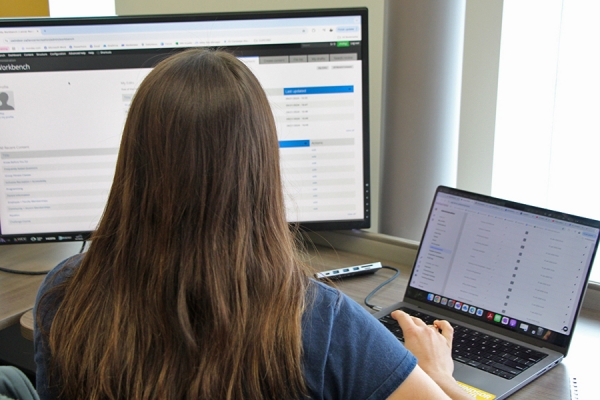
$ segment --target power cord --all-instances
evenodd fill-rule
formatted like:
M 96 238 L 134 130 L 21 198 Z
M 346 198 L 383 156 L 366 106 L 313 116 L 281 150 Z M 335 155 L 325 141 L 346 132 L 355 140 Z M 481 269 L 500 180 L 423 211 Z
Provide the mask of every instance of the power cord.
M 382 265 L 382 268 L 393 270 L 395 271 L 395 274 L 390 278 L 376 287 L 372 292 L 367 295 L 364 301 L 365 305 L 369 307 L 374 310 L 379 311 L 383 308 L 369 303 L 369 300 L 382 288 L 386 285 L 393 281 L 395 279 L 400 275 L 400 271 L 396 268 L 388 266 Z
M 0 267 L 0 271 L 3 272 L 14 274 L 23 275 L 43 275 L 47 274 L 52 270 L 36 271 L 27 271 L 10 269 L 2 267 Z M 85 246 L 87 242 L 88 241 L 84 240 L 81 248 L 78 253 L 82 253 L 85 248 Z

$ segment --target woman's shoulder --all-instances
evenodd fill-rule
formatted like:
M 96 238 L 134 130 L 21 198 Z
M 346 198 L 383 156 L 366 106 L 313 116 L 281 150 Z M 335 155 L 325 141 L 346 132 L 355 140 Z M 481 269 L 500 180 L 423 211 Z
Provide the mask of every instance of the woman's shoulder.
M 83 260 L 84 254 L 82 253 L 70 257 L 62 261 L 49 272 L 42 283 L 38 292 L 38 298 L 52 288 L 62 283 L 74 274 L 74 272 Z
M 309 285 L 308 293 L 309 295 L 309 299 L 321 301 L 326 301 L 328 304 L 331 303 L 335 305 L 340 305 L 338 304 L 344 296 L 341 291 L 322 282 L 310 278 Z
M 338 289 L 330 286 L 322 282 L 311 279 L 307 293 L 307 306 L 304 317 L 305 321 L 314 320 L 320 325 L 327 324 L 331 325 L 347 318 L 365 318 L 374 320 L 364 308 Z

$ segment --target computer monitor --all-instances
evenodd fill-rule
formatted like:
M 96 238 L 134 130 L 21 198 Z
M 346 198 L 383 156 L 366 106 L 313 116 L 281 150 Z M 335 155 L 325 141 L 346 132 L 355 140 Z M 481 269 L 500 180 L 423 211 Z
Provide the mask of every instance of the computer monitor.
M 0 243 L 29 243 L 86 240 L 95 229 L 102 214 L 112 181 L 123 126 L 131 100 L 139 84 L 156 63 L 177 51 L 193 47 L 219 48 L 232 52 L 256 74 L 266 92 L 274 114 L 278 131 L 288 221 L 298 223 L 307 230 L 368 228 L 370 223 L 368 47 L 367 9 L 344 9 L 97 18 L 0 20 L 0 162 L 2 167 L 0 183 Z

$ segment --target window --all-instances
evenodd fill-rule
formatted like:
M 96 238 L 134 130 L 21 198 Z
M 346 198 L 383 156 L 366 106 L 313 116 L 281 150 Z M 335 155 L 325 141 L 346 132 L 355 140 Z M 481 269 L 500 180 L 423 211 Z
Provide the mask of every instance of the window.
M 93 0 L 89 1 L 73 0 L 49 0 L 50 17 L 73 17 L 96 16 L 112 16 L 116 15 L 115 10 L 115 0 Z
M 600 12 L 600 3 L 593 0 L 526 0 L 517 2 L 504 2 L 501 50 L 492 185 L 492 195 L 600 220 L 600 186 L 598 177 L 600 169 L 600 120 L 598 116 L 600 105 L 600 27 L 595 19 Z M 600 283 L 600 267 L 595 267 L 590 278 Z

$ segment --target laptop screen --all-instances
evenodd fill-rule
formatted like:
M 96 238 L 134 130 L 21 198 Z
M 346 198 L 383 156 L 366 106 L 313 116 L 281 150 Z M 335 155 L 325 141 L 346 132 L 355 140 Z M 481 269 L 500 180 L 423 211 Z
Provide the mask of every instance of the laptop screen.
M 475 319 L 561 346 L 568 345 L 598 243 L 600 222 L 440 186 L 435 196 L 407 290 L 407 297 L 427 302 L 436 307 L 442 307 Z

